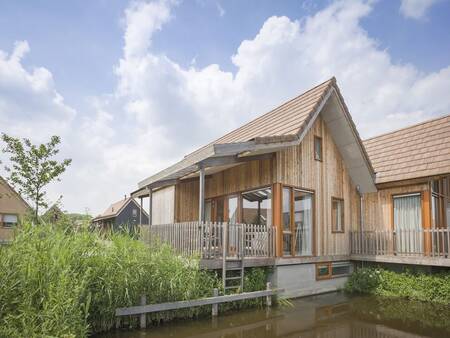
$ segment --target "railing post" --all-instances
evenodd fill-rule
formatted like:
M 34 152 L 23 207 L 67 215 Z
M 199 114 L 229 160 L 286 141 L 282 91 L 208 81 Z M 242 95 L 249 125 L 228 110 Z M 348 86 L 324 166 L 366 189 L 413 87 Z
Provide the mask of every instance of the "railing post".
M 144 313 L 142 314 L 140 314 L 140 327 L 141 329 L 145 329 L 146 327 L 146 314 Z M 143 306 L 146 305 L 146 297 L 145 295 L 141 295 L 140 304 L 141 305 Z
M 266 303 L 267 307 L 271 307 L 272 305 L 272 297 L 273 296 L 270 295 L 266 296 Z M 267 282 L 266 285 L 266 290 L 270 291 L 271 289 L 271 282 Z
M 218 304 L 216 303 L 214 304 L 212 304 L 212 317 L 214 317 L 218 316 Z M 213 297 L 217 297 L 219 295 L 218 290 L 218 288 L 214 288 L 213 291 Z

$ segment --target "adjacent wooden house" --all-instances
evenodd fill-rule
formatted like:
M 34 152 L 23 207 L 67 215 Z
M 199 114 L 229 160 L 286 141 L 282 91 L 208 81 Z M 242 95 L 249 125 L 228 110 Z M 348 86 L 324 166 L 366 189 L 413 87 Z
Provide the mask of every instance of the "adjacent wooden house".
M 240 259 L 238 266 L 274 265 L 273 283 L 287 290 L 287 296 L 297 296 L 333 290 L 343 285 L 354 260 L 379 259 L 378 243 L 386 247 L 383 257 L 396 257 L 405 251 L 403 244 L 395 245 L 400 240 L 404 243 L 405 232 L 396 237 L 395 229 L 413 229 L 419 222 L 423 229 L 438 228 L 437 222 L 433 227 L 433 217 L 448 217 L 449 211 L 448 197 L 450 166 L 450 116 L 362 142 L 334 78 L 332 78 L 282 105 L 186 156 L 179 162 L 138 183 L 138 190 L 131 194 L 137 198 L 149 198 L 150 224 L 149 233 L 170 243 L 183 253 L 201 252 L 204 266 L 211 268 L 222 268 L 225 285 L 227 260 Z M 430 248 L 426 235 L 417 233 L 408 236 L 423 236 L 424 248 L 422 256 L 433 251 L 434 235 L 430 235 Z M 439 227 L 446 231 L 449 223 L 440 222 Z M 441 238 L 439 244 L 446 245 L 448 255 L 448 241 Z M 413 193 L 420 193 L 420 207 L 415 198 Z M 433 205 L 440 209 L 431 216 Z M 375 234 L 376 230 L 387 234 Z
M 7 182 L 7 181 L 0 177 L 0 243 L 9 241 L 13 239 L 14 228 L 20 224 L 20 219 L 24 216 L 31 210 L 28 204 Z
M 110 230 L 117 230 L 124 228 L 132 229 L 140 224 L 148 224 L 149 217 L 147 213 L 143 210 L 142 206 L 138 205 L 134 198 L 125 196 L 123 199 L 110 205 L 103 213 L 92 219 L 92 225 L 97 228 L 105 231 Z

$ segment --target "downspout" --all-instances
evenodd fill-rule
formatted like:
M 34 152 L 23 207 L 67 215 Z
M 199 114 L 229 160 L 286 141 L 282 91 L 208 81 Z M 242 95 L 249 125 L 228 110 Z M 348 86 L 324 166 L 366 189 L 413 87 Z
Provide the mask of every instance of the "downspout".
M 363 196 L 360 190 L 360 186 L 358 184 L 357 188 L 357 192 L 360 198 L 359 209 L 359 240 L 358 251 L 361 255 L 362 249 L 363 232 L 364 228 L 364 217 L 363 212 L 364 214 Z M 363 263 L 364 262 L 360 263 L 363 264 Z

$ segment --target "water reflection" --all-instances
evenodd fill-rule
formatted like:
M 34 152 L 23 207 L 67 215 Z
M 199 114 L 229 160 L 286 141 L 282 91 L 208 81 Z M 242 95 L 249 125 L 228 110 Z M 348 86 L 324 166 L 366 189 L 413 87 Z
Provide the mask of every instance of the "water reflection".
M 220 316 L 215 320 L 208 319 L 172 322 L 161 326 L 150 328 L 145 331 L 122 331 L 109 334 L 101 337 L 120 338 L 177 337 L 198 337 L 203 338 L 222 337 L 239 338 L 243 337 L 330 338 L 349 338 L 353 337 L 374 338 L 450 337 L 450 310 L 448 306 L 440 306 L 416 302 L 396 300 L 389 300 L 371 297 L 348 297 L 343 294 L 335 293 L 295 300 L 292 307 L 277 308 L 270 310 L 263 309 L 244 311 Z

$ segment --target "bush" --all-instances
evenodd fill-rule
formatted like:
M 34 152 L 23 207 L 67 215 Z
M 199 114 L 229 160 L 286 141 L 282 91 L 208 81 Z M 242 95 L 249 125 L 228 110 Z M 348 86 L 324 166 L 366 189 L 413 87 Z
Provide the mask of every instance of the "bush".
M 41 226 L 33 227 L 25 225 L 11 245 L 0 247 L 0 332 L 0 336 L 17 337 L 57 336 L 62 337 L 84 337 L 91 333 L 109 330 L 115 323 L 114 312 L 116 308 L 137 305 L 141 295 L 146 294 L 148 304 L 179 300 L 194 299 L 211 295 L 211 289 L 221 284 L 216 274 L 199 269 L 198 259 L 178 256 L 167 246 L 154 244 L 151 248 L 125 234 L 111 234 L 105 238 L 94 232 L 83 231 L 77 232 L 67 231 L 62 227 Z M 206 309 L 195 308 L 166 314 L 156 314 L 148 318 L 154 320 L 164 318 L 196 316 Z
M 350 277 L 345 287 L 346 292 L 357 293 L 371 294 L 390 297 L 399 297 L 414 300 L 435 302 L 442 304 L 450 304 L 450 274 L 444 273 L 431 275 L 423 274 L 414 274 L 410 272 L 399 273 L 377 268 L 363 268 L 355 271 Z

